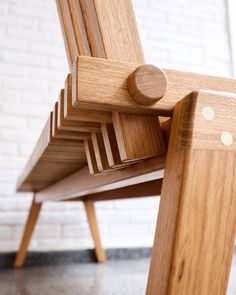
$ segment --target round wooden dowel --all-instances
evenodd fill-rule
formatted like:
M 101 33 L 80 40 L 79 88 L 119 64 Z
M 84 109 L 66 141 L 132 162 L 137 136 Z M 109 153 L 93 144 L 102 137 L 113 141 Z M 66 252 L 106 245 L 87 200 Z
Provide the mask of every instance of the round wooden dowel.
M 135 70 L 128 78 L 128 89 L 130 93 L 134 100 L 143 105 L 152 105 L 162 98 L 165 94 L 167 87 L 167 78 L 164 72 L 160 69 L 152 65 L 142 65 Z

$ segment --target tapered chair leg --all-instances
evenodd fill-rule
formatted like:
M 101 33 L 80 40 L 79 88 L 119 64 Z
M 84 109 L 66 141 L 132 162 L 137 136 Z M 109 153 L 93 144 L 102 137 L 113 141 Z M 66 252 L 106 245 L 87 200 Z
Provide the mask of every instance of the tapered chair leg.
M 86 212 L 89 225 L 95 248 L 96 257 L 98 262 L 102 263 L 105 262 L 106 259 L 105 252 L 102 246 L 99 233 L 98 224 L 97 222 L 95 209 L 94 202 L 87 202 L 85 200 L 84 204 Z
M 146 295 L 222 295 L 226 293 L 233 252 L 236 226 L 236 95 L 225 95 L 221 93 L 200 92 L 192 94 L 181 101 L 175 107 L 163 184 L 162 188 L 160 205 L 154 244 L 152 254 Z
M 14 266 L 15 268 L 19 268 L 23 266 L 25 261 L 26 256 L 29 243 L 36 224 L 42 205 L 42 203 L 37 203 L 35 202 L 35 198 L 33 198 L 32 204 L 30 210 L 27 221 L 25 226 L 24 231 L 19 250 L 18 251 L 14 262 Z

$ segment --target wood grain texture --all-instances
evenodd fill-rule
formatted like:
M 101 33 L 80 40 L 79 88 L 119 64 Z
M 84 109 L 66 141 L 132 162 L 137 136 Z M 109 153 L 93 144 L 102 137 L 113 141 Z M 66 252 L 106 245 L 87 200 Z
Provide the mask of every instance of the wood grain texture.
M 106 58 L 106 55 L 103 42 L 103 38 L 97 18 L 97 16 L 93 0 L 79 0 L 80 5 L 83 17 L 83 19 L 87 34 L 87 39 L 89 43 L 91 52 L 91 56 L 98 57 Z
M 110 62 L 106 60 L 83 57 L 79 57 L 74 64 L 73 69 L 72 95 L 73 105 L 76 106 L 78 102 L 78 97 L 84 97 L 84 101 L 86 105 L 91 93 L 89 92 L 96 92 L 96 96 L 99 97 L 101 102 L 108 96 L 113 97 L 113 100 L 121 99 L 125 95 L 131 96 L 130 95 L 127 89 L 127 81 L 122 78 L 122 73 L 126 71 L 126 78 L 136 67 L 134 66 L 132 70 L 123 63 L 115 62 Z M 161 131 L 160 124 L 157 118 L 152 116 L 140 115 L 134 116 L 130 114 L 120 113 L 115 112 L 112 118 L 120 156 L 122 162 L 133 161 L 165 153 L 165 143 Z M 117 75 L 111 74 L 104 77 L 102 76 L 103 68 L 106 68 L 106 73 L 110 72 L 110 74 L 115 67 Z M 101 83 L 96 84 L 91 81 L 91 85 L 94 85 L 88 89 L 87 84 L 88 79 L 99 80 Z M 94 69 L 96 69 L 97 73 L 93 73 Z M 101 67 L 101 71 L 97 69 Z M 98 74 L 100 78 L 96 78 Z M 81 102 L 79 102 L 79 106 L 81 106 Z M 147 138 L 144 142 L 143 138 Z M 98 102 L 96 104 L 97 107 Z
M 89 140 L 85 140 L 84 143 L 86 155 L 88 167 L 90 175 L 94 175 L 100 173 L 98 167 L 97 163 L 94 149 L 93 144 L 91 139 Z
M 170 118 L 164 118 L 167 120 L 161 120 L 163 118 L 160 118 L 162 132 L 163 133 L 166 145 L 166 147 L 168 147 L 170 136 L 172 124 L 172 119 Z
M 104 143 L 103 138 L 101 133 L 92 133 L 91 136 L 93 147 L 97 164 L 97 165 L 99 172 L 102 172 L 110 170 L 110 167 L 108 161 Z
M 93 2 L 95 8 L 96 16 L 85 15 L 86 22 L 90 22 L 89 28 L 96 33 L 92 36 L 88 36 L 90 43 L 94 43 L 94 35 L 96 38 L 97 42 L 94 47 L 98 48 L 103 47 L 105 55 L 97 54 L 92 54 L 93 57 L 105 57 L 112 60 L 142 64 L 144 63 L 144 59 L 140 41 L 136 25 L 132 4 L 130 0 L 116 0 L 112 1 L 106 0 L 95 0 L 91 1 L 80 1 L 83 2 L 89 3 Z M 139 132 L 138 133 L 136 128 L 130 129 L 130 133 L 136 133 L 133 139 L 133 145 L 126 144 L 123 148 L 128 148 L 126 152 L 128 160 L 138 160 L 135 158 L 130 158 L 135 154 L 134 147 L 138 150 L 140 150 L 144 147 L 140 144 Z M 144 120 L 137 116 L 131 119 L 131 116 L 121 116 L 124 123 L 127 119 L 126 130 L 128 130 L 131 124 L 129 120 L 131 120 L 133 126 L 136 121 L 138 126 L 142 129 L 141 133 L 146 133 L 147 139 L 149 134 L 150 129 L 145 129 L 148 124 L 141 124 Z M 154 138 L 150 136 L 149 140 L 152 146 L 157 146 L 156 142 L 151 142 Z M 73 85 L 73 90 L 78 93 L 80 90 L 75 83 L 76 90 Z M 144 157 L 150 157 L 149 150 L 145 149 L 147 153 Z M 106 85 L 109 89 L 109 80 L 106 80 Z M 91 12 L 93 11 L 92 4 L 88 10 Z M 114 95 L 112 100 L 116 100 L 117 92 L 115 97 Z M 96 84 L 91 83 L 92 89 Z M 125 141 L 126 137 L 124 133 L 124 138 L 121 140 Z M 114 126 L 116 135 L 117 133 L 116 126 Z M 123 130 L 121 130 L 121 136 L 123 136 Z M 99 27 L 99 32 L 95 29 Z M 98 92 L 102 90 L 97 88 Z M 122 122 L 119 126 L 123 126 Z M 73 76 L 75 74 L 73 69 Z M 117 117 L 119 121 L 120 116 Z M 96 24 L 95 28 L 92 27 Z M 161 137 L 159 141 L 163 139 Z M 118 144 L 118 149 L 120 148 Z
M 68 4 L 71 15 L 71 18 L 73 26 L 75 37 L 76 42 L 79 55 L 91 56 L 91 52 L 89 43 L 87 37 L 86 27 L 85 26 L 83 17 L 79 0 L 67 0 Z
M 106 54 L 106 59 L 135 63 L 139 63 L 143 64 L 144 60 L 143 53 L 133 10 L 132 3 L 130 0 L 94 0 L 94 4 L 103 42 L 104 50 Z
M 91 201 L 93 202 L 104 201 L 122 199 L 124 199 L 144 197 L 159 196 L 161 192 L 162 183 L 162 179 L 155 179 L 157 180 L 148 181 L 132 185 L 101 192 L 88 195 L 82 198 L 77 198 L 69 200 L 72 201 L 81 201 L 81 199 L 84 201 Z
M 108 173 L 100 174 L 95 177 L 89 174 L 89 171 L 87 166 L 83 168 L 69 176 L 61 180 L 47 188 L 37 193 L 36 198 L 37 202 L 52 201 L 56 201 L 69 199 L 77 197 L 82 197 L 90 194 L 99 192 L 118 188 L 128 186 L 139 183 L 153 180 L 154 179 L 158 179 L 163 177 L 163 169 L 165 165 L 165 156 L 161 156 L 148 159 L 130 166 L 124 169 L 118 170 L 114 170 Z
M 178 103 L 175 107 L 164 178 L 161 195 L 161 200 L 149 274 L 147 294 L 182 294 L 205 295 L 212 294 L 221 295 L 226 293 L 228 278 L 233 254 L 236 224 L 236 180 L 235 176 L 236 170 L 236 153 L 234 143 L 221 149 L 220 133 L 224 129 L 231 131 L 235 142 L 235 124 L 231 124 L 232 117 L 228 116 L 228 110 L 232 115 L 236 110 L 235 95 L 231 96 L 221 93 L 215 93 L 199 92 L 187 97 Z M 217 114 L 212 120 L 207 120 L 201 111 L 206 106 L 212 106 Z M 205 137 L 209 135 L 210 140 L 205 142 Z
M 111 115 L 109 112 L 92 110 L 87 110 L 75 109 L 72 104 L 72 77 L 69 73 L 65 82 L 64 103 L 64 118 L 67 120 L 79 121 L 79 122 L 83 121 L 88 122 L 100 122 L 102 123 L 111 122 Z
M 105 110 L 106 106 L 104 102 L 109 102 L 108 107 L 109 107 L 114 99 L 114 106 L 113 110 L 119 110 L 124 106 L 122 102 L 130 101 L 130 104 L 139 105 L 133 99 L 128 91 L 127 80 L 128 76 L 141 64 L 132 64 L 120 61 L 116 61 L 98 58 L 79 56 L 73 64 L 72 80 L 72 104 L 75 108 L 84 109 L 82 108 L 95 109 L 99 108 Z M 92 87 L 88 87 L 88 85 L 92 85 Z
M 53 114 L 51 113 L 49 118 L 46 123 L 44 128 L 38 141 L 18 180 L 17 187 L 17 191 L 38 191 L 46 187 L 64 177 L 65 177 L 86 165 L 86 158 L 83 141 L 76 139 L 55 138 L 52 134 Z
M 120 168 L 125 167 L 128 165 L 123 163 L 122 162 L 120 156 L 118 145 L 114 128 L 113 124 L 112 124 L 106 123 L 108 124 L 101 124 L 101 128 L 104 144 L 108 161 L 109 167 Z
M 82 143 L 84 139 L 89 139 L 91 136 L 90 132 L 72 131 L 58 129 L 58 102 L 56 102 L 54 106 L 53 114 L 52 131 L 52 136 L 56 138 L 69 139 L 78 140 Z
M 114 127 L 116 131 L 116 136 L 121 158 L 123 162 L 133 161 L 133 159 L 142 159 L 154 156 L 165 154 L 166 150 L 163 135 L 160 127 L 160 123 L 157 116 L 150 116 L 138 115 L 134 116 L 130 114 L 120 113 L 115 112 L 113 115 L 113 121 Z
M 62 19 L 61 24 L 63 28 L 65 37 L 65 41 L 71 57 L 73 48 L 77 48 L 78 54 L 85 54 L 89 56 L 118 60 L 143 64 L 144 60 L 136 25 L 132 5 L 130 0 L 117 0 L 112 2 L 107 0 L 100 1 L 94 0 L 67 1 L 67 4 L 60 0 L 59 5 L 61 8 Z M 69 101 L 65 100 L 65 105 L 64 109 L 65 119 L 74 120 L 78 120 L 79 116 Z M 82 111 L 79 107 L 80 115 L 80 121 L 84 120 L 91 121 L 93 115 L 97 120 L 97 111 L 96 106 L 93 110 L 89 108 L 90 112 Z M 105 119 L 102 114 L 98 114 L 103 116 L 102 120 L 96 122 L 105 122 L 111 118 L 105 114 Z M 71 69 L 74 58 L 69 57 L 69 62 Z M 132 154 L 128 150 L 126 154 Z M 69 12 L 71 19 L 68 19 Z M 141 142 L 137 141 L 136 146 Z M 100 111 L 105 111 L 101 107 Z M 124 116 L 122 120 L 127 120 Z M 139 120 L 138 116 L 135 120 Z M 88 89 L 92 87 L 85 87 Z M 138 132 L 136 137 L 138 138 Z
M 38 219 L 39 214 L 41 210 L 42 204 L 38 203 L 36 203 L 34 197 L 33 199 L 25 227 L 20 246 L 15 259 L 14 264 L 14 268 L 19 268 L 23 266 L 25 261 L 28 247 L 29 243 L 35 227 L 36 223 Z
M 235 79 L 210 76 L 173 70 L 163 69 L 166 75 L 168 82 L 168 87 L 165 96 L 152 106 L 142 106 L 133 99 L 128 91 L 127 80 L 129 76 L 141 64 L 135 63 L 131 63 L 86 57 L 81 56 L 77 59 L 76 63 L 77 73 L 74 68 L 75 81 L 72 86 L 78 88 L 73 91 L 73 105 L 82 109 L 90 108 L 91 109 L 126 112 L 130 113 L 151 114 L 156 114 L 162 116 L 171 116 L 175 104 L 192 91 L 204 90 L 221 91 L 233 93 L 236 92 L 236 83 Z M 88 89 L 87 85 L 94 85 Z
M 135 101 L 142 105 L 153 105 L 158 101 L 165 95 L 167 88 L 167 78 L 164 72 L 160 69 L 152 65 L 142 65 L 137 68 L 128 78 L 127 84 L 129 92 Z
M 58 105 L 58 109 L 57 116 L 58 114 L 57 121 L 57 127 L 59 130 L 68 131 L 90 132 L 101 132 L 100 124 L 95 122 L 89 122 L 74 120 L 69 120 L 64 118 L 64 90 L 62 89 L 59 96 Z
M 85 201 L 84 204 L 85 209 L 90 229 L 95 248 L 95 252 L 96 256 L 98 262 L 102 263 L 105 262 L 106 258 L 105 252 L 102 246 L 100 237 L 98 225 L 95 208 L 94 202 L 89 202 Z
M 67 0 L 56 0 L 58 11 L 59 16 L 65 44 L 67 55 L 68 60 L 69 62 L 69 66 L 71 67 L 75 59 L 79 54 L 78 48 L 77 45 L 76 38 L 72 21 L 69 7 L 68 2 Z

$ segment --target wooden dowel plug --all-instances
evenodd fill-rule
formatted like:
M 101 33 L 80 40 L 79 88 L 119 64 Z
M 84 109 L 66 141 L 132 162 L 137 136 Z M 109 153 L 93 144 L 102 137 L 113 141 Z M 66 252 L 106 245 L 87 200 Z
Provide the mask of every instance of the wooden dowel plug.
M 165 72 L 160 69 L 152 65 L 142 65 L 135 70 L 129 77 L 127 83 L 128 81 L 128 89 L 131 95 L 134 99 L 136 101 L 140 104 L 148 106 L 152 105 L 162 98 L 165 95 L 167 87 L 167 78 Z

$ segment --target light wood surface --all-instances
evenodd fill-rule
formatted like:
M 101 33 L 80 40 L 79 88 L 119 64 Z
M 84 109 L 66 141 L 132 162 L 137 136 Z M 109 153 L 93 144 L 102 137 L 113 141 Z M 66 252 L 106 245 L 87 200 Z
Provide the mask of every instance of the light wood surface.
M 116 0 L 112 1 L 105 0 L 101 1 L 95 0 L 91 0 L 87 1 L 80 1 L 81 11 L 84 19 L 84 23 L 87 33 L 87 37 L 91 52 L 91 56 L 96 57 L 105 58 L 113 60 L 143 64 L 144 60 L 137 29 L 131 2 L 130 0 Z M 137 160 L 134 158 L 130 158 L 139 150 L 147 153 L 142 158 L 153 156 L 148 149 L 143 149 L 137 128 L 134 128 L 129 130 L 133 135 L 133 144 L 132 146 L 128 144 L 123 145 L 123 149 L 130 148 L 126 151 L 127 157 L 125 160 Z M 143 131 L 140 133 L 147 135 L 156 131 L 150 129 L 150 124 L 143 124 L 144 118 L 128 116 L 117 116 L 117 120 L 121 119 L 122 121 L 120 125 L 123 129 L 123 121 L 126 126 L 126 130 L 130 129 L 130 124 L 134 125 L 134 122 L 137 122 L 137 126 Z M 77 105 L 80 110 L 80 105 L 76 104 L 76 94 L 81 91 L 79 86 L 81 77 L 78 74 L 76 61 L 73 67 L 73 84 L 72 82 L 73 91 L 72 100 L 75 99 L 72 103 L 75 108 Z M 122 138 L 122 142 L 126 140 L 126 134 L 123 138 L 123 130 L 116 130 L 116 126 L 114 126 L 116 135 L 118 131 Z M 149 139 L 150 145 L 156 146 L 159 145 L 155 142 L 155 138 L 151 136 Z M 97 85 L 96 84 L 91 87 L 86 86 L 87 91 Z M 88 109 L 98 110 L 97 106 L 94 106 Z M 106 80 L 106 87 L 109 88 L 109 80 Z M 136 146 L 136 151 L 133 151 L 133 146 Z M 100 110 L 104 111 L 103 106 Z M 96 91 L 100 91 L 97 87 Z M 116 99 L 115 95 L 112 99 Z M 101 101 L 104 98 L 100 97 Z M 160 154 L 161 151 L 155 154 Z M 161 141 L 162 137 L 158 140 Z
M 85 27 L 84 20 L 81 9 L 81 4 L 80 6 L 81 1 L 77 0 L 68 0 L 69 11 L 70 11 L 72 21 L 73 25 L 74 33 L 79 54 L 80 55 L 82 55 L 91 56 L 91 52 L 89 43 L 87 37 L 87 28 Z
M 84 204 L 85 209 L 89 225 L 91 233 L 95 248 L 96 257 L 98 262 L 102 263 L 105 262 L 106 258 L 105 252 L 103 248 L 101 243 L 98 225 L 97 219 L 96 217 L 95 206 L 94 202 L 89 202 L 85 201 Z
M 76 37 L 74 33 L 74 29 L 73 25 L 69 8 L 69 4 L 68 1 L 64 0 L 56 0 L 58 11 L 59 16 L 64 39 L 65 47 L 66 47 L 67 57 L 69 62 L 69 66 L 72 65 L 75 59 L 79 54 L 78 48 L 77 46 Z
M 107 123 L 108 124 L 103 123 L 102 125 L 101 123 L 101 129 L 104 143 L 107 157 L 108 163 L 111 168 L 120 168 L 125 167 L 128 165 L 121 162 L 120 154 L 117 141 L 115 132 L 113 124 L 109 123 L 111 124 Z
M 139 63 L 143 64 L 144 60 L 143 53 L 138 32 L 135 18 L 133 10 L 132 3 L 130 0 L 93 0 L 97 16 L 97 20 L 99 25 L 102 37 L 103 44 L 107 59 L 135 63 Z
M 90 175 L 94 175 L 100 173 L 98 167 L 95 155 L 94 147 L 93 146 L 92 140 L 91 139 L 89 140 L 85 140 L 84 143 L 86 155 L 88 167 Z
M 58 105 L 58 110 L 57 115 L 58 113 L 57 122 L 57 127 L 59 130 L 68 131 L 91 132 L 101 132 L 100 124 L 95 122 L 88 122 L 76 120 L 72 120 L 66 119 L 64 117 L 64 90 L 62 89 L 59 96 Z M 79 114 L 77 116 L 79 119 Z
M 94 175 L 97 171 L 105 172 L 126 166 L 119 163 L 119 158 L 123 161 L 134 161 L 145 158 L 165 154 L 164 140 L 159 127 L 159 122 L 154 117 L 138 116 L 117 113 L 116 122 L 114 126 L 116 139 L 118 137 L 118 144 L 111 142 L 105 149 L 103 134 L 100 129 L 96 132 L 92 131 L 92 141 L 95 158 L 97 162 L 95 166 L 93 155 L 88 156 L 89 148 L 85 152 L 84 141 L 91 138 L 90 132 L 71 130 L 64 130 L 60 128 L 64 105 L 64 110 L 63 123 L 69 119 L 64 115 L 70 107 L 72 102 L 72 83 L 71 75 L 68 75 L 65 85 L 64 98 L 64 104 L 62 107 L 63 93 L 61 90 L 59 108 L 57 103 L 42 135 L 19 180 L 17 189 L 21 191 L 26 191 L 30 190 L 37 191 L 44 188 L 54 182 L 58 181 L 60 177 L 64 177 L 85 165 L 85 156 L 87 153 L 90 170 Z M 84 20 L 84 29 L 82 29 L 80 38 L 84 35 L 85 30 L 92 55 L 102 55 L 101 47 L 105 49 L 107 55 L 111 49 L 111 45 L 109 40 L 111 33 L 107 31 L 108 27 L 101 23 L 101 19 L 92 17 L 96 11 L 97 16 L 101 8 L 100 3 L 81 1 L 78 13 L 78 19 L 75 19 L 75 10 L 72 18 L 72 6 L 76 4 L 72 1 L 58 0 L 58 8 L 61 14 L 61 20 L 66 42 L 69 49 L 68 54 L 70 63 L 74 60 L 74 56 L 78 50 L 81 41 L 77 36 L 74 27 L 76 22 Z M 93 115 L 102 117 L 105 123 L 110 120 L 111 116 L 108 112 L 99 112 L 91 110 L 84 110 L 81 115 L 75 114 L 77 124 L 75 127 L 84 128 L 83 121 L 87 121 L 88 127 L 94 127 L 95 124 Z M 123 11 L 124 7 L 130 10 L 130 2 L 121 0 L 116 11 L 111 11 L 112 17 L 121 17 L 116 20 L 117 25 L 121 25 L 120 21 L 124 16 L 118 14 L 121 13 L 127 14 L 127 10 Z M 139 39 L 135 39 L 134 44 L 138 45 L 133 49 L 136 55 L 135 60 L 139 57 L 143 62 L 143 58 L 140 54 Z M 113 129 L 108 128 L 107 132 L 111 132 L 104 140 L 114 137 Z M 126 36 L 130 41 L 131 35 L 131 29 L 135 31 L 135 28 L 128 27 L 126 34 L 130 34 Z M 128 54 L 127 47 L 122 54 L 116 53 L 118 57 Z M 120 154 L 122 151 L 122 157 L 117 157 L 117 147 Z M 87 53 L 86 44 L 86 42 L 81 45 Z M 131 57 L 126 56 L 123 60 L 130 60 Z M 99 35 L 96 40 L 92 40 L 97 34 Z M 110 155 L 105 153 L 111 148 Z M 143 141 L 143 137 L 147 137 L 147 141 Z M 78 150 L 72 149 L 77 146 Z M 111 166 L 108 160 L 108 156 L 111 163 Z M 123 38 L 121 34 L 118 38 Z M 100 126 L 96 123 L 96 128 Z M 108 7 L 111 5 L 107 2 Z M 78 126 L 78 123 L 83 125 Z M 115 21 L 111 19 L 109 21 Z
M 105 57 L 103 47 L 101 44 L 101 39 L 99 29 L 96 22 L 96 16 L 94 6 L 92 0 L 81 1 L 77 0 L 57 0 L 57 4 L 60 17 L 60 21 L 65 43 L 69 65 L 72 70 L 73 61 L 80 55 Z M 64 91 L 69 91 L 65 100 L 65 107 L 64 112 L 65 118 L 70 120 L 100 122 L 110 122 L 111 118 L 109 113 L 102 111 L 91 111 L 77 110 L 72 107 L 70 97 L 70 74 Z
M 83 17 L 84 23 L 86 29 L 88 42 L 89 42 L 91 52 L 91 56 L 98 57 L 106 58 L 106 54 L 103 41 L 103 37 L 97 18 L 97 12 L 94 4 L 94 0 L 79 0 Z M 103 3 L 104 6 L 107 3 Z
M 80 200 L 95 202 L 113 200 L 123 199 L 136 198 L 140 198 L 147 197 L 160 196 L 162 184 L 162 178 L 158 179 L 139 183 L 128 186 L 118 188 L 110 190 L 92 194 L 87 195 L 83 197 L 75 198 L 74 198 L 69 201 L 82 201 Z
M 28 247 L 29 243 L 35 227 L 36 223 L 38 219 L 39 214 L 41 210 L 42 204 L 38 203 L 36 203 L 34 197 L 33 199 L 29 214 L 25 227 L 20 246 L 16 256 L 14 264 L 14 268 L 19 268 L 23 266 L 25 261 Z
M 72 104 L 72 79 L 71 74 L 68 74 L 67 78 L 65 82 L 64 103 L 64 118 L 67 120 L 79 121 L 79 122 L 83 121 L 88 122 L 100 122 L 102 123 L 111 122 L 111 115 L 109 112 L 92 110 L 87 110 L 75 109 Z
M 153 105 L 158 101 L 165 95 L 167 88 L 167 78 L 164 72 L 160 69 L 152 65 L 142 65 L 137 68 L 128 78 L 127 84 L 129 92 L 135 101 L 142 105 Z
M 221 93 L 198 92 L 185 98 L 175 107 L 164 178 L 161 195 L 161 200 L 153 249 L 147 289 L 147 294 L 172 294 L 176 295 L 180 294 L 205 295 L 212 294 L 221 295 L 226 293 L 228 279 L 234 247 L 236 224 L 236 157 L 235 144 L 236 132 L 234 118 L 236 107 L 236 95 L 229 95 Z M 233 142 L 227 146 L 222 142 L 221 133 L 228 131 L 233 137 Z
M 142 106 L 133 99 L 128 90 L 127 79 L 140 64 L 136 64 L 124 62 L 80 56 L 76 62 L 76 68 L 73 68 L 76 82 L 72 86 L 78 88 L 73 91 L 73 105 L 82 109 L 100 109 L 110 111 L 116 111 L 132 113 L 149 114 L 156 114 L 162 116 L 171 116 L 175 104 L 192 91 L 197 91 L 202 89 L 206 90 L 221 91 L 233 93 L 236 92 L 236 84 L 235 79 L 210 76 L 173 70 L 163 69 L 168 81 L 168 86 L 165 96 L 153 105 L 149 106 Z M 87 90 L 87 84 L 94 86 Z
M 165 154 L 166 150 L 163 136 L 158 117 L 154 116 L 150 116 L 138 115 L 134 116 L 130 114 L 120 113 L 115 112 L 112 117 L 114 126 L 116 133 L 117 142 L 119 149 L 121 160 L 125 162 L 151 157 Z
M 52 136 L 56 138 L 79 140 L 82 142 L 84 139 L 88 139 L 91 137 L 91 133 L 90 132 L 74 131 L 62 130 L 58 128 L 58 102 L 56 102 L 54 106 L 53 114 L 52 131 Z
M 172 118 L 164 118 L 167 119 L 162 121 L 162 118 L 160 118 L 161 123 L 161 127 L 165 140 L 167 148 L 168 146 L 170 137 L 172 122 Z
M 53 114 L 51 113 L 49 118 L 47 121 L 39 139 L 18 180 L 17 187 L 17 191 L 38 191 L 46 187 L 64 177 L 65 177 L 86 165 L 86 157 L 83 140 L 63 138 L 56 138 L 52 136 Z
M 107 171 L 111 169 L 110 168 L 108 161 L 105 147 L 102 135 L 101 133 L 92 133 L 91 136 L 93 147 L 97 164 L 97 165 L 99 172 Z
M 74 173 L 67 177 L 59 181 L 47 188 L 37 193 L 36 198 L 37 202 L 52 201 L 57 201 L 69 199 L 99 192 L 113 189 L 128 186 L 139 183 L 153 180 L 154 179 L 158 179 L 163 177 L 163 170 L 165 163 L 165 156 L 161 156 L 148 159 L 130 166 L 124 169 L 119 170 L 115 170 L 108 173 L 101 174 L 94 176 L 90 175 L 89 171 L 87 166 Z

